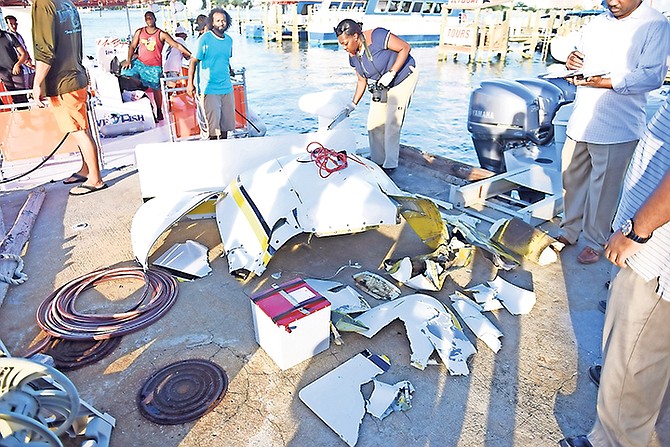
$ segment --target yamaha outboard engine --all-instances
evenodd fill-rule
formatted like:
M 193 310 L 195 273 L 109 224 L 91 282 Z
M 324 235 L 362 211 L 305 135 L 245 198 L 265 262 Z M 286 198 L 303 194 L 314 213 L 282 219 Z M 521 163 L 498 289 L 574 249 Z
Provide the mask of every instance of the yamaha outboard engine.
M 473 141 L 481 167 L 497 173 L 506 172 L 503 152 L 507 149 L 532 143 L 539 146 L 547 144 L 553 139 L 553 129 L 552 120 L 556 110 L 564 101 L 563 93 L 560 88 L 547 81 L 540 79 L 526 79 L 518 81 L 512 81 L 501 79 L 495 79 L 482 82 L 480 87 L 471 93 L 468 120 L 468 129 L 471 133 Z

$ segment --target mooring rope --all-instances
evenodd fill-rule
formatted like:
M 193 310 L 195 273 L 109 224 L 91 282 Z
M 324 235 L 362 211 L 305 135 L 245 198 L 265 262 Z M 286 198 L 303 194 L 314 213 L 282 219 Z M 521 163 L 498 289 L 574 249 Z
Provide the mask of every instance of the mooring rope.
M 0 260 L 4 259 L 5 260 L 15 261 L 17 265 L 13 273 L 9 275 L 0 275 L 0 281 L 14 285 L 18 285 L 24 283 L 28 279 L 28 275 L 22 272 L 24 265 L 22 258 L 18 255 L 7 253 L 0 253 Z

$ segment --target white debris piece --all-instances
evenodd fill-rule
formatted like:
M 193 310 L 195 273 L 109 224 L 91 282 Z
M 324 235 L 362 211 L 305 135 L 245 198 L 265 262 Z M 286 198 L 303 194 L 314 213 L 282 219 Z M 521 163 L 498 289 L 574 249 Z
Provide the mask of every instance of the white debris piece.
M 371 338 L 383 328 L 396 319 L 401 319 L 404 323 L 412 352 L 411 357 L 411 365 L 423 370 L 428 363 L 430 355 L 436 350 L 452 375 L 468 374 L 467 359 L 477 351 L 466 337 L 450 313 L 441 302 L 429 296 L 421 294 L 412 294 L 375 307 L 359 316 L 357 320 L 370 329 L 359 333 Z
M 513 315 L 526 314 L 530 313 L 536 302 L 536 297 L 535 293 L 512 284 L 498 276 L 493 281 L 489 281 L 488 284 L 497 291 L 497 298 L 501 300 L 506 309 Z
M 469 369 L 467 365 L 467 359 L 476 352 L 476 348 L 471 343 L 464 334 L 461 329 L 456 327 L 453 321 L 451 314 L 441 313 L 424 324 L 421 331 L 429 340 L 433 344 L 441 359 L 452 375 L 469 375 Z
M 422 261 L 425 266 L 425 271 L 418 275 L 412 276 L 412 260 L 408 257 L 404 257 L 399 262 L 399 268 L 395 272 L 390 274 L 395 280 L 415 290 L 438 291 L 443 287 L 440 279 L 443 269 L 438 263 L 427 259 Z
M 481 306 L 458 292 L 450 296 L 454 308 L 466 324 L 473 332 L 481 340 L 496 353 L 500 350 L 501 346 L 500 339 L 503 335 L 494 324 L 489 321 L 482 313 L 483 310 Z
M 208 262 L 207 255 L 208 251 L 207 247 L 193 240 L 188 240 L 183 243 L 179 243 L 174 245 L 157 259 L 153 264 L 159 266 L 178 272 L 183 273 L 191 278 L 201 278 L 210 274 L 212 270 Z
M 407 380 L 399 382 L 394 385 L 388 384 L 377 380 L 373 380 L 374 389 L 366 405 L 367 412 L 381 420 L 394 411 L 408 411 L 411 407 L 411 402 L 412 394 L 415 390 L 411 383 Z
M 146 202 L 138 209 L 133 218 L 131 226 L 131 242 L 134 256 L 144 268 L 148 268 L 148 257 L 153 246 L 163 233 L 190 211 L 202 203 L 219 196 L 219 192 L 183 192 L 154 198 Z
M 354 446 L 357 442 L 360 424 L 365 414 L 365 400 L 361 392 L 361 386 L 390 368 L 390 362 L 386 357 L 373 354 L 366 350 L 358 354 L 338 367 L 308 385 L 299 391 L 299 398 L 350 446 Z
M 325 280 L 310 278 L 306 278 L 305 281 L 308 285 L 325 297 L 331 304 L 331 311 L 339 311 L 343 313 L 353 313 L 366 311 L 371 308 L 368 302 L 353 287 L 334 281 Z
M 478 284 L 478 285 L 466 290 L 467 291 L 472 293 L 475 300 L 481 307 L 483 311 L 490 311 L 497 310 L 503 308 L 502 302 L 496 298 L 497 294 L 497 291 L 486 284 Z

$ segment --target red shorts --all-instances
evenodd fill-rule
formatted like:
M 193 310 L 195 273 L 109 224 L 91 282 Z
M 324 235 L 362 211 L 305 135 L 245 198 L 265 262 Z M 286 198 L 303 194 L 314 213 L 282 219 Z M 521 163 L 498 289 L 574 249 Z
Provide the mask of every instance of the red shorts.
M 62 132 L 73 132 L 88 129 L 88 122 L 86 110 L 87 88 L 84 88 L 71 92 L 49 98 L 51 103 L 54 115 L 59 127 Z

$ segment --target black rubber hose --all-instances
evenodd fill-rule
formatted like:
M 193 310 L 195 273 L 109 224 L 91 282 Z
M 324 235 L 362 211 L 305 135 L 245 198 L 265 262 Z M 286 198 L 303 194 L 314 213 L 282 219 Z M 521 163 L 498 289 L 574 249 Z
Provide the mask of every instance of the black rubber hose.
M 51 158 L 52 158 L 64 143 L 68 136 L 69 136 L 70 132 L 67 132 L 62 139 L 58 144 L 47 157 L 30 170 L 12 178 L 0 180 L 0 184 L 8 183 L 19 179 L 33 172 L 38 169 L 42 166 Z
M 100 269 L 70 281 L 52 292 L 40 305 L 36 313 L 37 324 L 49 335 L 69 340 L 99 340 L 129 334 L 150 325 L 160 318 L 173 306 L 178 293 L 178 282 L 168 273 L 159 269 L 150 268 L 145 271 L 140 267 L 130 267 L 128 268 Z M 145 285 L 138 302 L 127 311 L 108 315 L 96 315 L 78 312 L 75 308 L 76 300 L 82 292 L 108 281 L 134 279 L 144 281 Z

